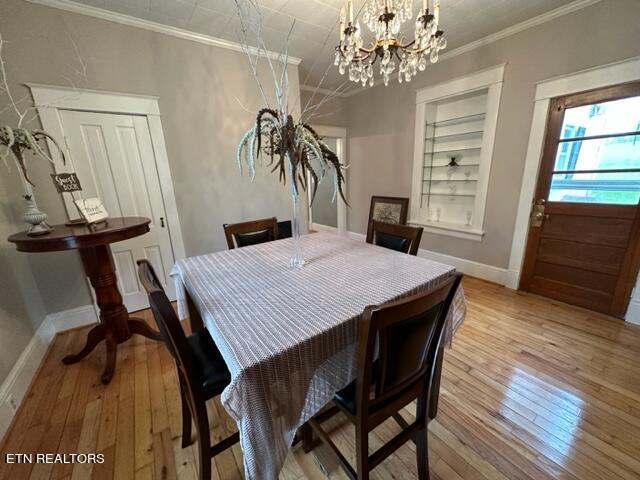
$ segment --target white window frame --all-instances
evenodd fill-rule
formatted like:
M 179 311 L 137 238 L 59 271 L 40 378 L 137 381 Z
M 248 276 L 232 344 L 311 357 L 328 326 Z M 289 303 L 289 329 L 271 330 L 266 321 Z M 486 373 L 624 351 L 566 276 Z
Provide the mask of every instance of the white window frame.
M 416 110 L 414 156 L 410 218 L 409 223 L 423 226 L 426 232 L 456 237 L 470 240 L 481 241 L 484 234 L 484 221 L 486 202 L 498 115 L 502 88 L 505 64 L 502 64 L 416 91 Z M 487 90 L 487 103 L 475 201 L 473 222 L 470 227 L 446 225 L 440 225 L 435 222 L 426 222 L 420 218 L 420 210 L 422 190 L 426 115 L 429 104 L 480 90 Z

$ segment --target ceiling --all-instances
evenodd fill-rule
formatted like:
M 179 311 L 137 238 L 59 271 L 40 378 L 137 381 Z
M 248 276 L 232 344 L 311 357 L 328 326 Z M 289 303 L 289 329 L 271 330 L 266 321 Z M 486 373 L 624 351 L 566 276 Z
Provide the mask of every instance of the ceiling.
M 340 9 L 347 0 L 255 0 L 262 7 L 263 35 L 267 50 L 280 51 L 295 18 L 296 22 L 289 43 L 289 54 L 302 59 L 300 67 L 300 83 L 316 86 L 333 60 L 333 50 L 338 38 L 337 26 Z M 240 38 L 239 21 L 235 0 L 75 0 L 76 2 L 199 33 L 238 42 Z M 441 0 L 441 23 L 448 40 L 448 51 L 549 11 L 573 2 L 575 0 Z M 339 75 L 335 67 L 331 67 L 322 85 L 323 88 L 334 88 L 346 79 Z M 413 21 L 406 22 L 402 31 L 412 37 Z M 356 13 L 365 0 L 354 0 Z M 418 10 L 422 2 L 414 0 L 414 8 Z

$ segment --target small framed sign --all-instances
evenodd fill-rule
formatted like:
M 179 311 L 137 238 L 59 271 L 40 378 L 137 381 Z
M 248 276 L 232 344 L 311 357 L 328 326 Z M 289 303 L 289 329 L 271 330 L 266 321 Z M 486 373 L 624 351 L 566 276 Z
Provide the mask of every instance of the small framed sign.
M 74 201 L 74 202 L 82 217 L 86 220 L 87 224 L 91 224 L 104 221 L 108 218 L 108 214 L 99 198 L 88 198 L 84 199 L 79 199 Z
M 58 193 L 70 193 L 82 190 L 79 180 L 76 173 L 61 173 L 59 174 L 51 174 L 53 182 L 57 189 Z

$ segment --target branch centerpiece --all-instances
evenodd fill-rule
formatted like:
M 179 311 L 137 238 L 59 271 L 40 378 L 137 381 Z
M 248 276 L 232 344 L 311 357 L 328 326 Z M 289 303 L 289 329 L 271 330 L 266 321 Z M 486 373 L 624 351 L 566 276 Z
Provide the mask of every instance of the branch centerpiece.
M 237 162 L 241 173 L 243 162 L 247 167 L 252 180 L 255 176 L 256 159 L 261 159 L 262 155 L 269 157 L 268 165 L 272 173 L 277 172 L 281 182 L 286 186 L 287 174 L 290 179 L 290 186 L 293 206 L 292 230 L 294 245 L 294 253 L 290 262 L 290 266 L 300 268 L 305 264 L 299 241 L 300 231 L 300 216 L 299 199 L 300 191 L 311 189 L 311 204 L 314 201 L 318 186 L 328 174 L 332 175 L 334 187 L 333 202 L 339 194 L 343 201 L 347 204 L 343 189 L 345 168 L 336 155 L 310 125 L 300 121 L 296 122 L 291 114 L 285 113 L 269 108 L 263 108 L 257 114 L 255 123 L 243 136 L 237 149 Z
M 339 197 L 348 205 L 343 190 L 346 167 L 313 128 L 308 123 L 328 101 L 340 94 L 342 85 L 324 96 L 316 104 L 312 103 L 322 84 L 332 66 L 329 61 L 322 78 L 304 108 L 294 108 L 301 107 L 299 95 L 289 101 L 288 54 L 289 43 L 295 24 L 295 19 L 279 54 L 275 54 L 266 48 L 263 36 L 262 13 L 257 0 L 235 0 L 240 27 L 240 43 L 249 60 L 249 67 L 258 88 L 264 107 L 257 111 L 254 123 L 241 138 L 237 150 L 236 160 L 241 173 L 245 164 L 253 181 L 256 173 L 256 163 L 264 164 L 264 159 L 269 158 L 266 166 L 273 173 L 277 173 L 279 180 L 285 185 L 289 181 L 293 210 L 292 222 L 293 254 L 290 260 L 290 267 L 300 268 L 305 264 L 300 245 L 300 227 L 301 207 L 305 202 L 300 201 L 300 191 L 311 190 L 310 204 L 315 200 L 318 185 L 328 177 L 332 178 L 334 189 L 332 203 Z M 276 105 L 272 107 L 259 73 L 258 65 L 259 59 L 266 59 Z M 248 113 L 252 112 L 243 107 Z

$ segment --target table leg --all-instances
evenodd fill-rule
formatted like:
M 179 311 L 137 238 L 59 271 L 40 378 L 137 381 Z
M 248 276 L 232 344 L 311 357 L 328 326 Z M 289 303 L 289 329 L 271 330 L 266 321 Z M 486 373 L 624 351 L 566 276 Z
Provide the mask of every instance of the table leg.
M 111 380 L 115 371 L 117 352 L 117 342 L 114 333 L 111 331 L 107 332 L 105 340 L 107 353 L 105 368 L 101 377 L 102 384 L 108 384 Z
M 163 341 L 161 334 L 152 329 L 142 318 L 130 317 L 128 322 L 129 328 L 132 334 L 136 334 L 141 335 L 147 338 L 154 340 Z
M 92 329 L 88 334 L 86 343 L 82 350 L 76 354 L 65 357 L 62 362 L 66 364 L 76 363 L 88 355 L 102 340 L 106 340 L 107 356 L 106 363 L 102 378 L 103 383 L 109 383 L 115 371 L 117 352 L 117 345 L 126 341 L 134 334 L 139 334 L 154 340 L 161 339 L 160 334 L 152 329 L 140 318 L 130 318 L 118 288 L 114 262 L 108 245 L 101 245 L 97 246 L 79 249 L 85 272 L 89 278 L 96 295 L 96 299 L 100 312 L 100 324 Z
M 202 319 L 195 305 L 188 292 L 185 291 L 186 298 L 189 315 L 189 321 L 192 334 L 193 333 L 203 330 L 205 327 Z
M 93 351 L 93 350 L 100 342 L 106 338 L 106 330 L 103 324 L 99 324 L 91 329 L 88 333 L 86 343 L 82 350 L 76 354 L 69 355 L 65 356 L 62 360 L 64 364 L 72 364 L 81 360 Z
M 434 377 L 432 381 L 430 396 L 430 404 L 428 410 L 428 415 L 430 419 L 435 419 L 437 415 L 439 399 L 441 377 L 442 375 L 443 362 L 444 350 L 444 345 L 440 345 L 436 359 L 436 364 Z

